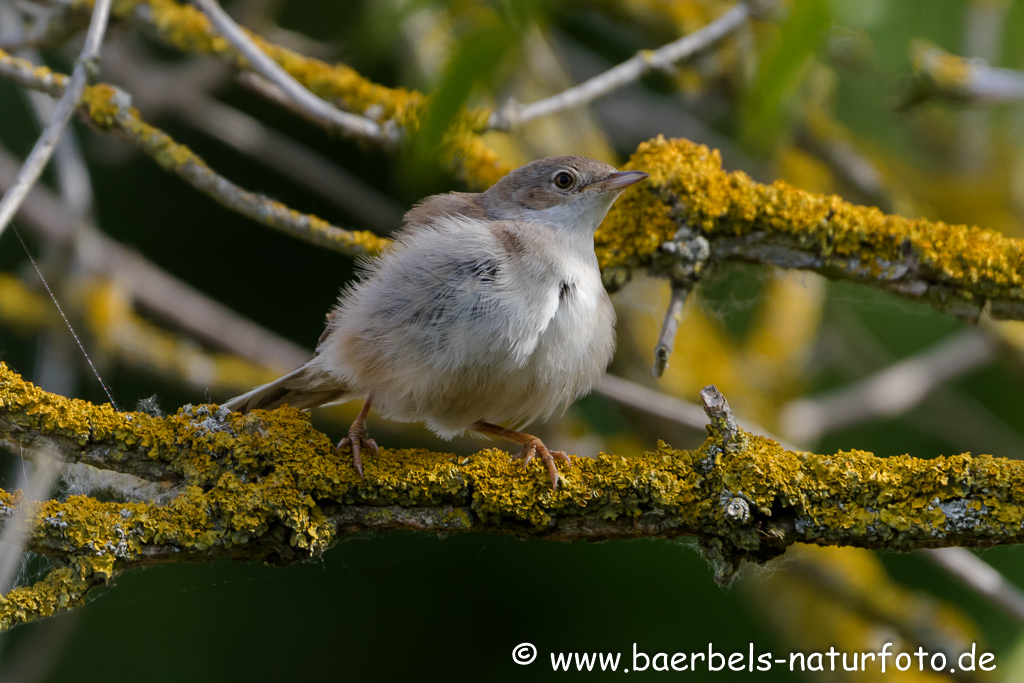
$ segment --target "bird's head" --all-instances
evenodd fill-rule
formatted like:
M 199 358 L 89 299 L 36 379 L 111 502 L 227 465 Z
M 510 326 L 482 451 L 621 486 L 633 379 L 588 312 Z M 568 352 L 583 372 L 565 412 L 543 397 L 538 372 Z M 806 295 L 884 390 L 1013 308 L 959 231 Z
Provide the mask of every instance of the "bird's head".
M 648 177 L 647 173 L 639 171 L 618 171 L 609 164 L 580 156 L 558 156 L 537 160 L 512 171 L 481 195 L 481 203 L 492 218 L 545 224 L 558 229 L 593 234 L 615 200 L 623 189 Z

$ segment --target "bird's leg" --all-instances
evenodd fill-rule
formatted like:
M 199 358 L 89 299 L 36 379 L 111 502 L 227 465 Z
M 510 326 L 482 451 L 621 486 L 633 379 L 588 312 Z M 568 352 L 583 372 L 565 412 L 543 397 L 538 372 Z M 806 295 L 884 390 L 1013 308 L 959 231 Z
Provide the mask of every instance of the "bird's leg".
M 514 457 L 522 460 L 524 466 L 528 465 L 535 456 L 539 456 L 546 466 L 553 488 L 557 490 L 559 474 L 554 462 L 555 459 L 564 460 L 570 468 L 571 461 L 568 455 L 563 451 L 550 451 L 538 437 L 485 422 L 477 422 L 472 427 L 473 431 L 494 435 L 519 444 L 522 446 L 520 453 Z
M 337 448 L 339 450 L 351 447 L 353 458 L 353 464 L 361 479 L 363 479 L 363 472 L 361 454 L 362 448 L 370 448 L 379 458 L 379 449 L 375 441 L 368 437 L 365 427 L 365 421 L 372 403 L 373 396 L 369 395 L 366 400 L 359 414 L 349 429 L 348 436 L 339 441 Z

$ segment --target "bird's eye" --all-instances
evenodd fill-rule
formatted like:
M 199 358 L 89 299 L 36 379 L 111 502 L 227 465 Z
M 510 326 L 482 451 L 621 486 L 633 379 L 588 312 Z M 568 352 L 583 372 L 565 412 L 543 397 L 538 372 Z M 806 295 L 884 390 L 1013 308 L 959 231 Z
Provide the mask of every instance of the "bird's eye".
M 574 183 L 574 176 L 567 171 L 560 171 L 554 175 L 553 182 L 558 189 L 569 189 Z

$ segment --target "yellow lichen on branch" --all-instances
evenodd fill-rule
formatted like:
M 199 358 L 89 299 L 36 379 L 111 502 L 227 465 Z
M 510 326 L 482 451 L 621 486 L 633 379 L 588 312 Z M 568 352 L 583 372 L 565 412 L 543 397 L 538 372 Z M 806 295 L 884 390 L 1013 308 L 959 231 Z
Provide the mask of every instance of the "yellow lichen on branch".
M 188 147 L 179 143 L 162 131 L 142 121 L 137 110 L 130 105 L 130 96 L 113 86 L 103 83 L 86 87 L 78 109 L 89 123 L 100 130 L 114 134 L 152 158 L 164 168 L 175 173 L 195 187 L 228 208 L 270 227 L 328 249 L 353 256 L 375 253 L 390 242 L 367 231 L 350 231 L 333 225 L 314 215 L 301 213 L 265 196 L 245 190 L 216 173 Z M 65 88 L 66 77 L 12 56 L 0 49 L 0 75 L 53 96 L 60 96 Z
M 1024 243 L 993 231 L 884 214 L 878 209 L 853 205 L 840 198 L 801 191 L 785 183 L 758 184 L 742 172 L 723 172 L 719 153 L 687 141 L 658 138 L 639 146 L 628 167 L 648 171 L 652 180 L 626 191 L 596 235 L 597 254 L 610 286 L 619 287 L 636 267 L 663 267 L 673 260 L 660 250 L 683 227 L 699 230 L 711 240 L 711 259 L 731 259 L 816 271 L 829 277 L 868 284 L 964 317 L 977 318 L 987 305 L 995 318 L 1024 319 Z M 123 138 L 228 207 L 272 227 L 345 254 L 375 253 L 389 242 L 370 233 L 347 231 L 238 187 L 215 173 L 192 151 L 141 120 L 122 92 L 102 83 L 87 89 L 83 102 L 91 123 Z M 480 112 L 465 112 L 446 137 L 445 152 L 482 185 L 491 182 L 505 170 L 473 131 L 482 119 Z M 54 95 L 63 91 L 63 78 L 0 51 L 0 75 Z M 183 12 L 187 18 L 172 24 L 187 34 L 210 31 L 204 17 L 171 0 L 127 4 Z
M 275 44 L 249 31 L 249 37 L 287 72 L 314 94 L 348 111 L 359 114 L 381 125 L 394 126 L 408 135 L 418 130 L 427 110 L 430 98 L 414 90 L 386 87 L 365 78 L 346 64 L 330 64 Z M 185 53 L 208 54 L 231 60 L 241 69 L 248 65 L 230 43 L 218 35 L 205 15 L 195 7 L 172 0 L 125 0 L 114 5 L 114 16 L 134 18 L 152 29 L 162 41 Z M 469 186 L 482 189 L 494 183 L 509 170 L 493 150 L 486 146 L 478 133 L 483 129 L 491 112 L 483 110 L 463 110 L 452 124 L 441 153 L 445 163 Z M 91 8 L 94 0 L 76 0 L 73 5 Z
M 604 269 L 627 271 L 668 260 L 658 249 L 683 226 L 700 231 L 709 239 L 713 258 L 740 260 L 819 272 L 829 277 L 868 284 L 904 297 L 925 301 L 938 308 L 964 317 L 977 317 L 987 304 L 996 318 L 1024 319 L 1024 242 L 981 228 L 884 214 L 876 208 L 852 205 L 841 198 L 802 191 L 780 181 L 769 185 L 757 183 L 744 173 L 723 171 L 719 152 L 682 139 L 668 140 L 659 138 L 640 145 L 627 167 L 651 173 L 650 182 L 627 192 L 615 206 L 597 235 L 598 255 Z
M 983 456 L 959 455 L 926 460 L 903 456 L 882 459 L 857 450 L 829 455 L 787 451 L 770 439 L 733 432 L 723 449 L 723 427 L 709 427 L 709 439 L 697 450 L 676 450 L 663 443 L 644 455 L 575 458 L 559 490 L 552 491 L 541 463 L 524 468 L 504 452 L 488 449 L 468 458 L 421 450 L 385 450 L 365 463 L 366 480 L 359 480 L 347 455 L 336 453 L 329 439 L 311 426 L 308 415 L 289 408 L 238 416 L 211 406 L 187 406 L 167 418 L 118 411 L 43 392 L 0 363 L 0 439 L 25 451 L 44 444 L 67 459 L 173 484 L 177 495 L 169 502 L 104 502 L 84 496 L 36 504 L 28 548 L 57 560 L 61 566 L 37 586 L 19 589 L 17 603 L 0 599 L 0 629 L 49 614 L 61 595 L 67 605 L 79 604 L 82 585 L 92 586 L 133 567 L 163 562 L 194 561 L 223 557 L 285 563 L 311 557 L 347 534 L 365 530 L 415 529 L 439 532 L 484 531 L 565 541 L 695 536 L 723 582 L 731 577 L 742 560 L 765 561 L 796 542 L 902 550 L 953 545 L 983 546 L 1024 541 L 1024 462 Z M 15 497 L 0 492 L 0 519 L 11 519 Z M 34 590 L 38 610 L 25 609 Z

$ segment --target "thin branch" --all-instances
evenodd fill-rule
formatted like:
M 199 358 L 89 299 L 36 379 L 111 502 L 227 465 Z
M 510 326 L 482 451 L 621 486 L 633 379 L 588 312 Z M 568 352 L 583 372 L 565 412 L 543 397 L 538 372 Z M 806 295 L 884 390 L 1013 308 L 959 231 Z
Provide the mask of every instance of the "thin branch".
M 67 227 L 60 241 L 47 242 L 42 251 L 42 269 L 51 273 L 65 274 L 78 272 L 78 243 L 79 229 L 91 214 L 93 206 L 93 190 L 88 168 L 80 149 L 75 128 L 68 126 L 54 151 L 53 165 L 57 184 L 63 203 L 69 214 Z M 36 343 L 37 349 L 34 376 L 37 383 L 49 390 L 65 395 L 75 395 L 78 376 L 76 357 L 72 352 L 67 331 L 50 329 L 42 332 Z M 55 106 L 53 99 L 38 91 L 23 89 L 22 94 L 30 106 L 41 128 L 52 118 Z M 0 25 L 24 32 L 25 26 L 20 13 L 11 6 L 0 3 Z M 38 51 L 25 49 L 17 55 L 34 63 L 43 63 Z M 76 23 L 88 22 L 90 16 L 75 11 Z M 62 277 L 56 282 L 58 289 L 63 282 Z
M 1024 72 L 991 66 L 984 60 L 967 58 L 949 53 L 934 45 L 921 40 L 914 43 L 912 62 L 915 80 L 913 90 L 905 95 L 898 108 L 903 109 L 931 98 L 937 98 L 979 105 L 990 105 L 1021 101 L 1024 97 Z
M 696 404 L 668 395 L 615 375 L 606 374 L 594 388 L 594 392 L 621 404 L 694 429 L 702 430 L 708 422 L 702 408 Z
M 208 97 L 198 97 L 188 106 L 175 107 L 176 112 L 195 128 L 280 173 L 288 175 L 303 186 L 382 234 L 386 234 L 398 228 L 401 224 L 404 211 L 395 201 L 311 149 L 279 133 L 247 114 Z
M 295 181 L 368 225 L 380 234 L 387 234 L 400 226 L 404 211 L 397 202 L 311 148 L 288 137 L 250 115 L 219 101 L 206 93 L 221 84 L 228 71 L 222 63 L 210 60 L 192 61 L 186 66 L 164 66 L 151 64 L 143 51 L 126 41 L 108 45 L 105 58 L 106 71 L 130 92 L 137 107 L 153 117 L 167 113 L 179 117 L 199 131 Z M 239 77 L 253 75 L 245 71 Z
M 197 338 L 270 368 L 287 369 L 298 366 L 309 357 L 309 353 L 297 344 L 273 334 L 155 265 L 137 253 L 108 237 L 88 222 L 82 228 L 79 238 L 79 263 L 87 272 L 114 277 L 139 305 Z M 58 242 L 66 239 L 74 219 L 52 192 L 43 186 L 36 185 L 22 206 L 20 215 L 25 224 L 47 241 Z M 17 167 L 13 157 L 0 147 L 0 189 L 10 184 L 16 175 Z
M 985 598 L 1019 623 L 1024 623 L 1024 591 L 988 564 L 966 549 L 960 548 L 945 548 L 921 551 L 922 555 L 940 567 L 974 592 Z
M 660 378 L 668 366 L 668 362 L 671 355 L 678 329 L 683 319 L 683 313 L 686 300 L 691 289 L 691 285 L 687 283 L 679 283 L 672 281 L 669 304 L 666 311 L 658 341 L 655 348 L 652 370 L 653 377 Z
M 550 115 L 569 108 L 580 106 L 637 80 L 651 70 L 664 69 L 709 47 L 743 24 L 751 15 L 751 10 L 747 2 L 741 2 L 724 14 L 696 32 L 689 34 L 654 51 L 644 51 L 603 73 L 558 94 L 524 106 L 511 100 L 499 110 L 492 113 L 487 126 L 492 129 L 505 130 L 519 126 L 540 117 Z
M 780 181 L 767 185 L 757 183 L 743 172 L 724 172 L 718 152 L 685 140 L 657 138 L 641 144 L 626 167 L 650 173 L 650 180 L 626 193 L 615 203 L 594 239 L 607 286 L 620 286 L 637 267 L 666 267 L 666 256 L 659 248 L 683 227 L 698 229 L 710 244 L 710 262 L 726 259 L 814 271 L 834 280 L 856 281 L 973 321 L 986 309 L 995 319 L 1024 319 L 1024 240 L 1007 237 L 993 230 L 887 215 L 875 208 L 856 206 L 837 197 L 804 192 Z
M 914 408 L 938 386 L 972 370 L 991 360 L 994 354 L 993 343 L 976 329 L 968 329 L 925 349 L 849 386 L 815 397 L 796 399 L 781 409 L 780 418 L 784 434 L 798 442 L 812 443 L 825 434 L 875 418 L 898 416 Z
M 654 270 L 666 272 L 671 285 L 670 299 L 655 349 L 652 372 L 653 378 L 660 378 L 666 369 L 683 316 L 686 299 L 707 266 L 710 255 L 710 246 L 708 241 L 703 235 L 684 224 L 670 240 L 660 245 L 660 251 L 664 256 L 666 263 Z
M 19 504 L 13 512 L 14 518 L 11 523 L 5 524 L 0 535 L 0 594 L 7 592 L 12 586 L 17 575 L 21 559 L 31 532 L 30 519 L 34 516 L 33 504 L 47 497 L 61 469 L 60 462 L 52 453 L 40 452 L 33 457 L 33 470 L 27 481 L 23 482 L 23 489 Z
M 653 389 L 612 374 L 606 374 L 593 391 L 623 405 L 684 426 L 703 431 L 707 423 L 706 409 L 699 405 Z M 737 416 L 735 421 L 742 429 L 765 436 L 772 439 L 788 450 L 798 450 L 797 447 L 770 433 L 758 424 Z
M 216 29 L 238 52 L 246 61 L 251 69 L 263 76 L 283 91 L 289 99 L 326 126 L 340 130 L 357 137 L 374 141 L 393 143 L 396 139 L 375 122 L 361 116 L 342 111 L 312 93 L 282 68 L 252 41 L 247 32 L 237 25 L 215 0 L 193 0 L 196 5 L 202 9 Z
M 82 112 L 86 120 L 99 129 L 115 134 L 226 207 L 267 226 L 321 247 L 352 256 L 374 253 L 389 242 L 367 231 L 350 231 L 333 225 L 314 215 L 300 213 L 278 202 L 240 187 L 218 174 L 191 150 L 160 130 L 143 122 L 130 104 L 130 96 L 113 86 L 99 84 L 86 89 Z M 58 96 L 63 93 L 67 78 L 8 55 L 0 50 L 0 75 L 24 86 Z
M 53 118 L 43 131 L 26 161 L 18 177 L 0 202 L 0 236 L 2 234 L 45 167 L 82 96 L 90 71 L 95 68 L 110 12 L 112 0 L 96 0 L 84 46 L 78 58 L 71 78 L 54 112 Z

